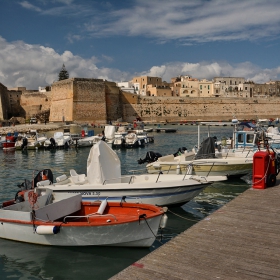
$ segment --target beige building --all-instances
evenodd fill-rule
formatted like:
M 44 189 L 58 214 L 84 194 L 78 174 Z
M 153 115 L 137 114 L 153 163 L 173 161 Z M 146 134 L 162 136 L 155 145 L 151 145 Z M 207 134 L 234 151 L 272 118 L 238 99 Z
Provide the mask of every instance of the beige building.
M 172 92 L 171 88 L 167 85 L 155 86 L 151 85 L 147 85 L 147 90 L 146 95 L 151 96 L 163 96 L 168 97 L 172 96 Z
M 136 93 L 143 96 L 147 95 L 147 87 L 148 85 L 152 85 L 154 87 L 160 86 L 164 85 L 162 81 L 162 78 L 158 77 L 142 76 L 138 76 L 140 77 L 134 77 L 132 81 Z

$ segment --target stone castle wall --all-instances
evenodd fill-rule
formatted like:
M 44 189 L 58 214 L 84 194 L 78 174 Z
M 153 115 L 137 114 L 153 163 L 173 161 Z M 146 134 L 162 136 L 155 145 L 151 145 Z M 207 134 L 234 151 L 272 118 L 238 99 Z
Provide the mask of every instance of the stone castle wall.
M 39 113 L 45 111 L 49 109 L 51 104 L 51 94 L 50 92 L 42 93 L 37 92 L 27 93 L 25 91 L 25 93 L 21 95 L 21 99 L 20 104 L 23 110 L 22 118 L 23 116 L 27 119 L 34 116 Z
M 70 78 L 66 80 L 55 82 L 52 86 L 52 102 L 50 112 L 50 121 L 70 121 L 94 123 L 98 122 L 102 123 L 107 122 L 106 93 L 106 89 L 105 82 L 101 79 Z
M 7 115 L 9 108 L 9 103 L 7 93 L 7 89 L 4 85 L 0 83 L 0 120 L 2 120 L 7 119 Z
M 234 116 L 239 119 L 273 118 L 280 117 L 280 98 L 266 98 L 262 99 L 252 98 L 192 98 L 170 97 L 157 97 L 137 96 L 127 93 L 123 93 L 123 119 L 129 122 L 133 121 L 139 115 L 143 121 L 156 121 L 154 122 L 165 121 L 171 122 L 201 120 L 205 121 L 210 120 L 231 120 Z

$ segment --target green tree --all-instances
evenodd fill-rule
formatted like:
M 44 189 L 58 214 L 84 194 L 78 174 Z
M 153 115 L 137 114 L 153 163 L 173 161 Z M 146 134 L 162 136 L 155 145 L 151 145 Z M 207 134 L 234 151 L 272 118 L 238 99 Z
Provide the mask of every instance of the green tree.
M 59 81 L 64 80 L 69 78 L 69 74 L 65 67 L 64 63 L 60 72 L 59 71 L 58 79 Z

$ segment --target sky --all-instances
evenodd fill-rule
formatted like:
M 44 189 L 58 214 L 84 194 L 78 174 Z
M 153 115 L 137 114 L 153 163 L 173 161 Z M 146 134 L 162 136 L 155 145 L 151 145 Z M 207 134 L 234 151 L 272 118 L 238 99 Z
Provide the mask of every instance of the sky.
M 273 80 L 280 80 L 280 0 L 110 0 L 106 1 L 98 0 L 0 0 L 0 83 L 7 87 L 22 87 L 37 90 L 39 86 L 47 86 L 58 80 L 58 75 L 64 63 L 70 78 L 99 78 L 114 82 L 129 81 L 135 76 L 156 76 L 167 82 L 173 77 L 188 75 L 194 78 L 211 80 L 216 76 L 230 77 L 242 77 L 256 83 L 263 83 Z

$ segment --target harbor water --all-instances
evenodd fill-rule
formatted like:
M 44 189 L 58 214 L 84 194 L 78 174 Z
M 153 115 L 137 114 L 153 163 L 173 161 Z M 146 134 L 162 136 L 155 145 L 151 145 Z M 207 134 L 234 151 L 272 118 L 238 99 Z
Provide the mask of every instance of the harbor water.
M 234 179 L 221 183 L 215 183 L 207 188 L 190 202 L 180 207 L 170 208 L 167 213 L 168 217 L 167 227 L 158 233 L 158 238 L 150 248 L 87 247 L 54 247 L 29 244 L 0 239 L 0 279 L 107 279 L 130 265 L 187 229 L 200 220 L 212 213 L 250 187 L 250 177 L 242 179 Z M 60 175 L 69 173 L 69 169 L 74 169 L 79 173 L 86 173 L 86 164 L 90 148 L 77 148 L 73 147 L 66 150 L 13 151 L 7 152 L 0 150 L 0 202 L 12 199 L 15 195 L 18 189 L 17 185 L 21 183 L 26 179 L 31 180 L 36 173 L 45 168 L 50 168 L 53 172 L 55 178 Z M 158 152 L 164 155 L 174 153 L 181 147 L 191 148 L 197 144 L 197 125 L 177 125 L 171 127 L 178 129 L 176 133 L 149 133 L 154 135 L 154 142 L 142 148 L 116 150 L 122 164 L 122 174 L 130 174 L 131 172 L 144 173 L 145 165 L 138 165 L 137 160 L 144 157 L 148 151 Z M 213 127 L 210 132 L 219 139 L 224 136 L 231 137 L 233 127 Z M 201 141 L 207 137 L 207 127 L 201 127 Z

